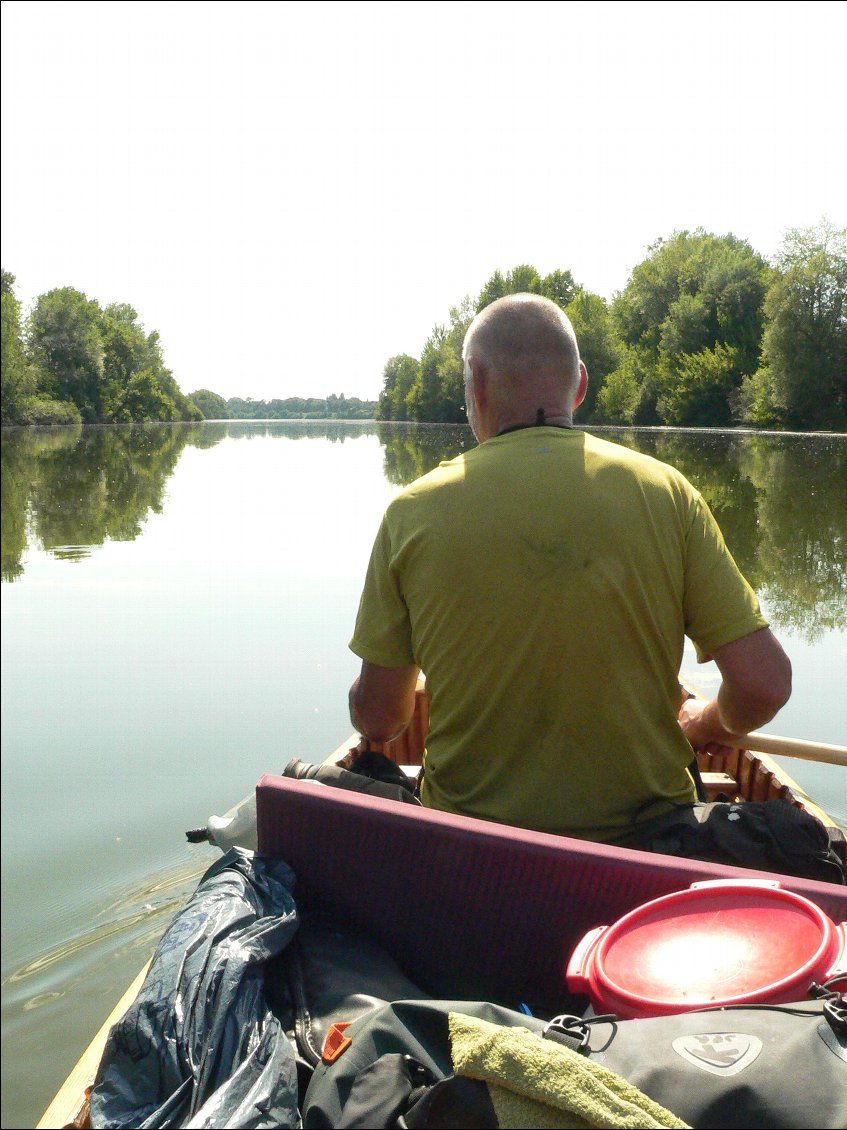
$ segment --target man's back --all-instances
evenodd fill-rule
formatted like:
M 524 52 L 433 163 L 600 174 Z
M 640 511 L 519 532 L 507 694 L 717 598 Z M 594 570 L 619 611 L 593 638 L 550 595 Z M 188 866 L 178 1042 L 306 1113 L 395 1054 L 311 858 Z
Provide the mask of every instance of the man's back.
M 625 839 L 633 819 L 645 819 L 694 798 L 686 768 L 692 754 L 676 720 L 679 697 L 677 678 L 686 632 L 705 652 L 765 625 L 754 596 L 727 553 L 721 535 L 697 492 L 673 469 L 627 449 L 567 428 L 529 427 L 495 437 L 413 484 L 389 505 L 374 551 L 352 648 L 367 661 L 388 667 L 417 664 L 426 672 L 431 708 L 423 800 L 436 807 L 539 829 L 611 841 Z
M 407 724 L 413 710 L 415 682 L 420 668 L 426 673 L 432 713 L 422 795 L 428 805 L 534 828 L 620 843 L 631 839 L 635 824 L 694 800 L 693 783 L 685 770 L 695 750 L 719 746 L 770 720 L 790 695 L 790 662 L 761 615 L 755 596 L 730 556 L 711 514 L 693 487 L 673 468 L 573 429 L 573 412 L 584 399 L 588 377 L 570 321 L 555 303 L 538 295 L 520 294 L 500 298 L 476 314 L 463 345 L 466 411 L 479 447 L 418 481 L 390 504 L 375 543 L 351 648 L 364 660 L 350 691 L 351 719 L 366 739 L 389 740 Z M 716 662 L 723 680 L 714 699 L 680 705 L 677 679 L 685 635 Z

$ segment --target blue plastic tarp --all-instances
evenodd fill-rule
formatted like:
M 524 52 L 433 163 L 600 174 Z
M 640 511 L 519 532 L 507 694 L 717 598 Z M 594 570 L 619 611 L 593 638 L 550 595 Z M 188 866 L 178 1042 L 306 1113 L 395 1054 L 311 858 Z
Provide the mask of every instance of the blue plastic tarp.
M 281 860 L 262 857 L 235 847 L 207 870 L 193 896 L 163 935 L 136 1001 L 110 1033 L 90 1098 L 92 1128 L 238 1127 L 244 1130 L 301 1126 L 294 1047 L 268 1004 L 264 990 L 264 965 L 288 945 L 299 924 L 293 896 L 294 872 Z

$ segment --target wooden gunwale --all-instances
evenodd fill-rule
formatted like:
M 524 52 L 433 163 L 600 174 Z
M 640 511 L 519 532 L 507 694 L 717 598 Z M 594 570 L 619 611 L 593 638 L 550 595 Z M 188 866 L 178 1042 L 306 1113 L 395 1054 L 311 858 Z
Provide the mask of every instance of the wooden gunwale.
M 82 1130 L 90 1125 L 88 1105 L 88 1091 L 94 1080 L 111 1027 L 122 1018 L 138 995 L 150 964 L 149 960 L 140 971 L 99 1030 L 74 1067 L 60 1090 L 36 1125 L 36 1130 L 54 1130 L 58 1128 L 73 1127 Z

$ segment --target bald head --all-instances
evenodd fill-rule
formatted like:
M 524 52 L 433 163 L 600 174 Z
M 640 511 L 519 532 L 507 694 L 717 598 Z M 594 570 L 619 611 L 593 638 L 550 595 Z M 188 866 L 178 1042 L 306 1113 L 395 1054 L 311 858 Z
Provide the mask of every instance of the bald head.
M 469 417 L 491 415 L 490 426 L 481 429 L 493 435 L 503 426 L 533 421 L 541 408 L 547 420 L 571 420 L 572 412 L 584 389 L 583 374 L 576 338 L 569 319 L 555 303 L 538 295 L 517 293 L 495 301 L 478 314 L 467 331 L 463 349 Z

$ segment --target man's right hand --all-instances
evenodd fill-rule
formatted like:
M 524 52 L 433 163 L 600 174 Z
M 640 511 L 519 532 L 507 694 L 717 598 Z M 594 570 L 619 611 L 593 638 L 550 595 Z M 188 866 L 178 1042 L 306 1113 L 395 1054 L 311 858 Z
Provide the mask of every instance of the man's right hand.
M 683 732 L 694 750 L 705 752 L 711 755 L 725 754 L 740 746 L 736 736 L 720 725 L 716 701 L 703 699 L 692 696 L 684 701 L 679 711 L 678 718 Z

